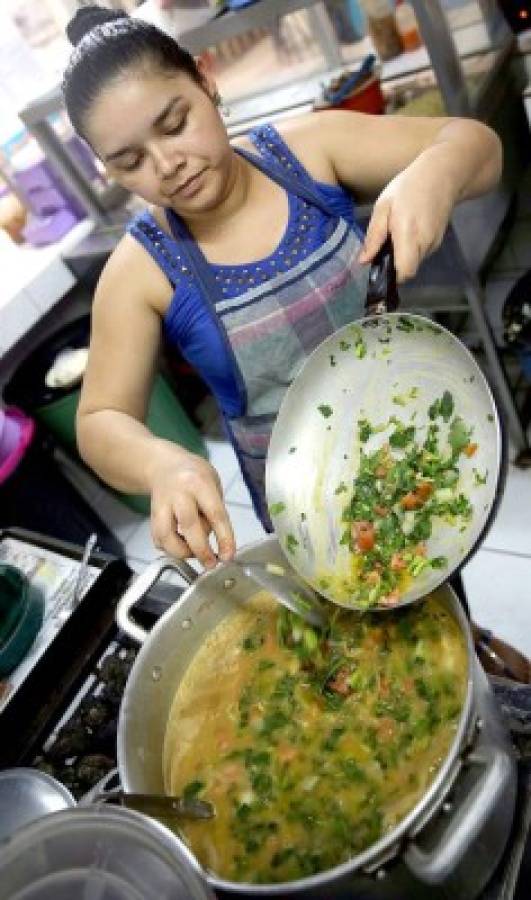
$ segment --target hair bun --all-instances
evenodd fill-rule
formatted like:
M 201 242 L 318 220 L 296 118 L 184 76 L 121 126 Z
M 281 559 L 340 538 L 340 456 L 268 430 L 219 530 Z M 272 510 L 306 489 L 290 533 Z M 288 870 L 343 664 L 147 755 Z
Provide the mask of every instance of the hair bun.
M 77 46 L 84 37 L 92 30 L 96 27 L 104 23 L 128 18 L 127 14 L 120 11 L 93 5 L 79 8 L 66 27 L 66 31 L 69 41 L 73 46 Z

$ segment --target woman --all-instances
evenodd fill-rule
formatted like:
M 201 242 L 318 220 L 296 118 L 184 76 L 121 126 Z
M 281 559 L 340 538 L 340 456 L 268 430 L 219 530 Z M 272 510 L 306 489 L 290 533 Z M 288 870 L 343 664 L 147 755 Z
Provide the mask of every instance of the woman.
M 150 25 L 101 8 L 85 7 L 76 14 L 67 31 L 76 47 L 64 78 L 64 97 L 71 120 L 102 161 L 111 177 L 149 203 L 149 210 L 134 222 L 104 268 L 94 302 L 90 356 L 76 424 L 81 455 L 104 480 L 119 490 L 150 494 L 153 541 L 174 557 L 195 557 L 208 568 L 217 562 L 208 537 L 214 532 L 219 558 L 230 559 L 236 548 L 216 471 L 205 460 L 150 434 L 143 424 L 162 334 L 199 370 L 217 398 L 259 516 L 268 527 L 263 484 L 264 461 L 269 434 L 285 390 L 309 353 L 335 329 L 363 314 L 369 264 L 389 235 L 393 243 L 398 281 L 413 276 L 423 258 L 440 244 L 455 204 L 494 187 L 502 170 L 500 142 L 490 129 L 474 120 L 374 117 L 339 111 L 318 112 L 275 128 L 261 128 L 231 145 L 218 111 L 216 87 L 208 73 L 170 38 Z M 352 198 L 377 198 L 365 239 L 354 219 Z

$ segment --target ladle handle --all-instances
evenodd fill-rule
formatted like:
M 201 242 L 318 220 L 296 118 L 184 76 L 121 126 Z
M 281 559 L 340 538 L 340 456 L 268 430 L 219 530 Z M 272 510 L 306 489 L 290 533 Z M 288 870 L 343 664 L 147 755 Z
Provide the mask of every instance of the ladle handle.
M 376 315 L 395 311 L 399 305 L 400 299 L 397 291 L 396 272 L 394 262 L 394 252 L 391 238 L 388 237 L 373 260 L 369 274 L 366 302 L 366 315 Z
M 196 570 L 190 565 L 184 561 L 163 556 L 153 561 L 150 565 L 133 580 L 119 601 L 116 612 L 116 620 L 119 628 L 131 638 L 139 643 L 143 643 L 149 633 L 130 617 L 130 611 L 148 592 L 159 579 L 164 572 L 170 569 L 179 573 L 188 584 L 194 583 L 198 576 Z

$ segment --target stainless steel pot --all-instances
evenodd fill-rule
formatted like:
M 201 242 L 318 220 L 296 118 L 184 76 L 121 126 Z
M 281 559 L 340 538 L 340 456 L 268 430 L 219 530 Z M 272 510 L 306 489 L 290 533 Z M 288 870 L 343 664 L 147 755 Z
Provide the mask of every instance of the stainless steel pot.
M 468 688 L 454 742 L 436 778 L 417 806 L 394 830 L 355 858 L 326 872 L 294 882 L 271 885 L 254 885 L 228 882 L 208 873 L 209 884 L 223 897 L 301 897 L 325 900 L 380 898 L 384 900 L 403 900 L 447 898 L 454 900 L 474 900 L 492 875 L 506 844 L 514 812 L 516 792 L 516 766 L 511 747 L 486 678 L 475 657 L 469 625 L 453 590 L 445 585 L 436 591 L 463 630 L 468 650 Z M 117 617 L 119 626 L 133 638 L 144 643 L 132 669 L 121 706 L 118 730 L 118 767 L 125 791 L 163 792 L 162 758 L 164 737 L 172 700 L 189 663 L 209 632 L 239 603 L 245 603 L 257 589 L 230 562 L 198 577 L 190 566 L 164 558 L 153 563 L 134 581 L 119 603 Z M 166 612 L 149 635 L 130 619 L 129 612 L 166 569 L 176 568 L 191 584 L 171 609 Z M 243 548 L 237 555 L 238 561 L 287 564 L 275 537 Z

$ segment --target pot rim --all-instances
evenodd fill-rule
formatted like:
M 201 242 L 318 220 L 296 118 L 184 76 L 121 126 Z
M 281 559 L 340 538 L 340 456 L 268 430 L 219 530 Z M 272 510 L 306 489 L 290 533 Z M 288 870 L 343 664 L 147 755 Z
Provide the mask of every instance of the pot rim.
M 424 822 L 425 817 L 431 818 L 444 800 L 445 791 L 440 791 L 452 772 L 455 762 L 467 740 L 474 708 L 474 678 L 475 654 L 469 622 L 454 590 L 446 581 L 435 590 L 445 589 L 449 591 L 453 606 L 452 611 L 460 626 L 467 647 L 467 683 L 465 697 L 454 739 L 444 761 L 426 792 L 405 818 L 400 821 L 397 826 L 362 852 L 343 863 L 314 875 L 292 881 L 261 884 L 225 880 L 204 868 L 185 842 L 177 836 L 177 841 L 191 853 L 210 886 L 217 890 L 224 890 L 236 894 L 252 893 L 258 896 L 275 897 L 287 893 L 299 893 L 320 887 L 325 883 L 351 875 L 357 871 L 378 868 L 378 859 L 387 860 L 394 856 L 393 849 L 399 845 L 419 821 Z M 117 761 L 120 777 L 125 790 L 131 790 L 127 777 L 127 755 L 123 720 L 126 703 L 137 674 L 141 671 L 143 658 L 150 650 L 158 635 L 173 617 L 182 611 L 188 601 L 202 585 L 215 578 L 219 578 L 221 567 L 203 572 L 183 593 L 175 604 L 164 613 L 155 625 L 142 646 L 131 671 L 120 708 L 117 743 Z M 273 535 L 243 546 L 235 557 L 238 561 L 242 554 L 269 543 L 278 544 L 277 538 Z

